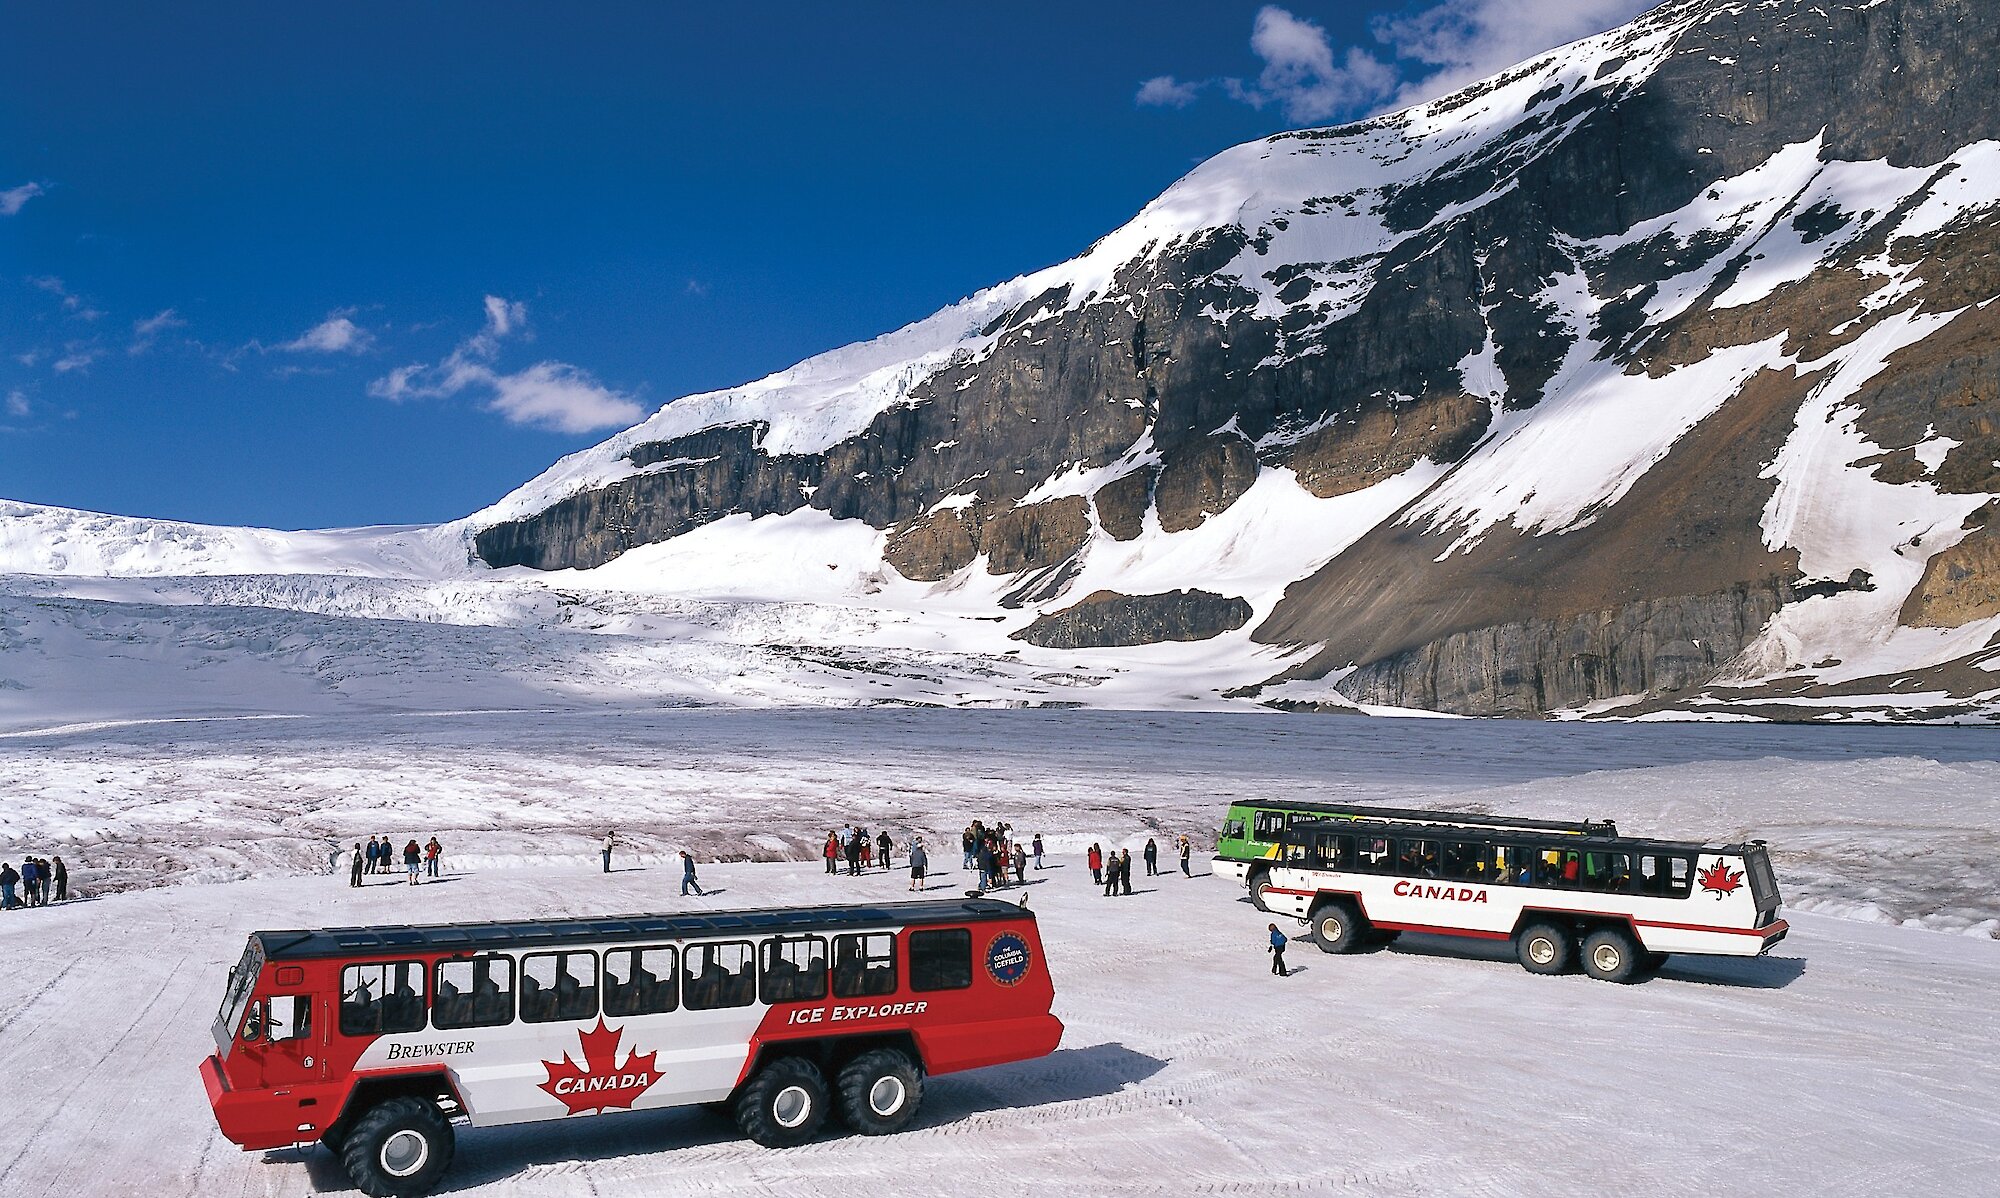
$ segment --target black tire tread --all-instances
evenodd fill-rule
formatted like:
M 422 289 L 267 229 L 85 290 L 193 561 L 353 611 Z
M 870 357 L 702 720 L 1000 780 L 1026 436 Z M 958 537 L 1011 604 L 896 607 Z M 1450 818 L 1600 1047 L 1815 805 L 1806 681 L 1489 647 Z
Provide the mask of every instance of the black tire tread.
M 431 1101 L 407 1095 L 386 1100 L 366 1111 L 341 1133 L 340 1159 L 354 1185 L 372 1198 L 410 1198 L 430 1191 L 452 1163 L 456 1141 L 450 1123 Z M 429 1126 L 434 1144 L 431 1160 L 422 1171 L 408 1178 L 392 1179 L 378 1169 L 375 1158 L 377 1140 L 394 1128 L 411 1123 Z
M 736 1101 L 735 1114 L 737 1125 L 744 1136 L 767 1148 L 791 1147 L 810 1141 L 823 1126 L 830 1096 L 824 1076 L 818 1066 L 800 1056 L 778 1057 L 763 1065 L 743 1088 Z M 816 1094 L 815 1117 L 798 1129 L 784 1129 L 772 1118 L 769 1109 L 769 1097 L 789 1084 L 804 1084 Z
M 1577 947 L 1576 938 L 1572 930 L 1553 920 L 1537 918 L 1522 928 L 1516 941 L 1517 957 L 1523 968 L 1529 972 L 1544 975 L 1556 975 L 1570 972 L 1576 967 Z M 1529 942 L 1539 932 L 1545 932 L 1554 936 L 1562 950 L 1549 966 L 1538 965 L 1529 958 L 1527 948 Z
M 1312 941 L 1322 952 L 1330 954 L 1343 954 L 1355 952 L 1368 943 L 1372 928 L 1354 905 L 1344 900 L 1336 899 L 1321 902 L 1315 905 L 1309 917 Z M 1326 910 L 1338 908 L 1345 917 L 1346 934 L 1340 940 L 1330 944 L 1321 937 L 1319 919 Z
M 854 1058 L 840 1071 L 837 1087 L 837 1109 L 842 1122 L 853 1131 L 866 1135 L 883 1135 L 901 1131 L 915 1119 L 923 1097 L 921 1074 L 907 1055 L 898 1049 L 884 1048 L 872 1050 Z M 880 1119 L 868 1106 L 868 1092 L 878 1077 L 892 1070 L 902 1073 L 909 1097 L 902 1111 L 888 1120 Z

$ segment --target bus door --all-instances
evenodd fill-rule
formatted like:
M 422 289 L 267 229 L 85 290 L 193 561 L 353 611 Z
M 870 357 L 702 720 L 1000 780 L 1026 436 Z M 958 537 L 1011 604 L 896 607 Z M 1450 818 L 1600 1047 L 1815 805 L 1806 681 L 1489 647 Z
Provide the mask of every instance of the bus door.
M 325 1055 L 326 1029 L 332 1002 L 312 993 L 303 983 L 303 971 L 297 966 L 279 966 L 273 972 L 278 981 L 275 986 L 267 986 L 251 1003 L 240 1029 L 236 1053 L 240 1055 L 249 1077 L 266 1089 L 322 1081 L 326 1075 Z

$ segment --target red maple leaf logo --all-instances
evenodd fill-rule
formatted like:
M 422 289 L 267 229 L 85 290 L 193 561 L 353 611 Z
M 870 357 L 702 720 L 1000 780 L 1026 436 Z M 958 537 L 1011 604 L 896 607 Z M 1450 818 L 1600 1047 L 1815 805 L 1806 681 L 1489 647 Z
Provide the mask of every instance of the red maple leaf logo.
M 1719 859 L 1710 866 L 1698 872 L 1697 879 L 1704 890 L 1713 893 L 1719 901 L 1741 886 L 1744 875 L 1741 871 L 1731 871 L 1724 860 Z
M 595 1030 L 579 1032 L 583 1063 L 579 1066 L 566 1055 L 558 1062 L 543 1061 L 548 1077 L 539 1087 L 566 1104 L 571 1114 L 629 1107 L 660 1078 L 655 1063 L 657 1051 L 645 1054 L 630 1052 L 622 1063 L 616 1060 L 623 1029 L 608 1029 L 601 1017 Z

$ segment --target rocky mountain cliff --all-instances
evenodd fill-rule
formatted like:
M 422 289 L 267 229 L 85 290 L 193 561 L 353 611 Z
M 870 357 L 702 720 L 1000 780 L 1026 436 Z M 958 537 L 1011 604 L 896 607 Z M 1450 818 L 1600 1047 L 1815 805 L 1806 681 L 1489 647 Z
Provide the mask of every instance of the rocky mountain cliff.
M 1013 639 L 1058 652 L 1208 638 L 1251 671 L 1231 693 L 1283 706 L 1389 705 L 1474 714 L 1739 709 L 1796 717 L 1848 710 L 1937 715 L 1994 706 L 2000 617 L 2000 307 L 2000 9 L 1986 0 L 1673 0 L 1625 27 L 1555 51 L 1438 101 L 1356 124 L 1282 134 L 1218 154 L 1077 259 L 992 288 L 919 323 L 737 389 L 675 400 L 646 422 L 562 463 L 467 523 L 478 556 L 493 567 L 589 570 L 735 515 L 826 531 L 828 562 L 860 545 L 886 573 L 959 603 L 978 595 Z M 835 537 L 847 521 L 880 535 Z

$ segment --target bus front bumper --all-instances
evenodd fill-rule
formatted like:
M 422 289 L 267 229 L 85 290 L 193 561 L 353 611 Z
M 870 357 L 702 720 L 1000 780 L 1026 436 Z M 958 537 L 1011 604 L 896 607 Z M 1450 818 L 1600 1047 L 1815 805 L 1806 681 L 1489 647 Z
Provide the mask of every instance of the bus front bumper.
M 319 1141 L 325 1123 L 338 1115 L 340 1087 L 323 1085 L 280 1090 L 233 1090 L 229 1085 L 218 1057 L 212 1054 L 199 1066 L 204 1087 L 218 1126 L 224 1137 L 245 1150 L 266 1150 Z

